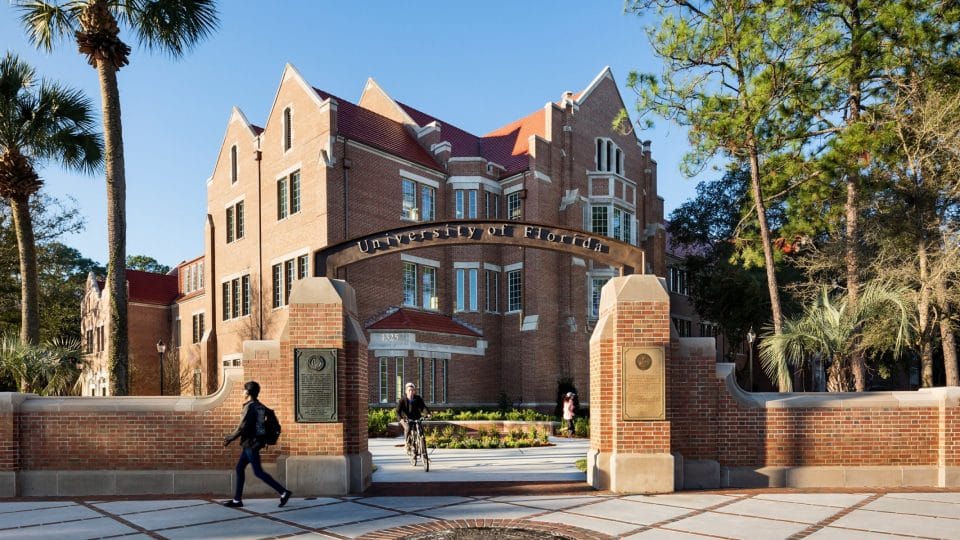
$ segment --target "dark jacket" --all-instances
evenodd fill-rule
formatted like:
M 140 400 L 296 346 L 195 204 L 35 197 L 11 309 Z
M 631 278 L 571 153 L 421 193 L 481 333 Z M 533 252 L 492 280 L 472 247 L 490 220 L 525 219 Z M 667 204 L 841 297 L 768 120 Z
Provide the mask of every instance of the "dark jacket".
M 421 396 L 415 394 L 413 398 L 408 400 L 406 396 L 402 397 L 398 403 L 396 409 L 397 418 L 401 420 L 404 419 L 415 420 L 420 419 L 423 413 L 428 410 L 426 405 Z
M 225 438 L 225 442 L 230 442 L 240 437 L 240 446 L 243 448 L 262 448 L 264 444 L 257 436 L 257 429 L 258 425 L 263 425 L 266 409 L 258 400 L 252 399 L 243 404 L 240 422 L 234 432 Z

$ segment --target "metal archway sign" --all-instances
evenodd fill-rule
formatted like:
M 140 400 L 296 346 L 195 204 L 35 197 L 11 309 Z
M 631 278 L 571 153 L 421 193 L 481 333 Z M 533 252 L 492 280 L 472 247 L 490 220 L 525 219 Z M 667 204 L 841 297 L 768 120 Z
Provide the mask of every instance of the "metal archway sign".
M 501 245 L 551 250 L 589 259 L 619 268 L 621 276 L 644 272 L 644 250 L 633 245 L 582 231 L 529 222 L 498 220 L 473 221 L 456 220 L 450 221 L 421 223 L 383 231 L 356 238 L 318 250 L 314 255 L 314 275 L 318 277 L 335 277 L 339 268 L 380 256 L 424 248 L 463 245 Z

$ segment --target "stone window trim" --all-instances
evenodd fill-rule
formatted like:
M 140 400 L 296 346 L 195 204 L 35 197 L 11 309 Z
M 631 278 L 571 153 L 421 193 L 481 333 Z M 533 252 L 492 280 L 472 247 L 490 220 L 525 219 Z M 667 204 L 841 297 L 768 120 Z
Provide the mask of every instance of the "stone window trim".
M 231 185 L 238 183 L 238 144 L 233 144 L 230 149 L 230 173 Z
M 292 150 L 294 133 L 293 128 L 293 114 L 294 112 L 292 104 L 288 104 L 283 110 L 281 120 L 282 124 L 281 141 L 281 151 L 285 154 Z
M 240 197 L 225 205 L 225 217 L 226 243 L 229 244 L 242 240 L 245 235 L 245 206 L 244 197 Z
M 271 306 L 272 310 L 285 309 L 289 304 L 291 291 L 294 282 L 310 276 L 310 248 L 301 248 L 270 260 L 271 270 Z
M 595 139 L 594 171 L 603 172 L 611 172 L 620 175 L 624 175 L 624 153 L 612 139 L 603 137 L 599 137 Z
M 517 263 L 521 266 L 511 269 L 505 269 L 507 292 L 506 299 L 507 303 L 505 315 L 518 314 L 522 312 L 523 308 L 523 276 L 522 263 Z M 511 265 L 506 268 L 513 267 L 517 265 Z
M 436 215 L 437 193 L 440 187 L 440 183 L 412 172 L 400 169 L 401 198 L 401 213 L 400 220 L 409 222 L 435 221 Z
M 454 282 L 455 286 L 454 299 L 454 312 L 475 313 L 480 311 L 479 300 L 480 262 L 456 262 L 453 264 L 454 270 Z
M 296 164 L 296 165 L 289 167 L 280 174 L 275 177 L 277 187 L 276 191 L 277 201 L 276 199 L 277 221 L 282 221 L 289 218 L 294 215 L 299 214 L 302 210 L 302 183 L 303 177 L 301 163 Z

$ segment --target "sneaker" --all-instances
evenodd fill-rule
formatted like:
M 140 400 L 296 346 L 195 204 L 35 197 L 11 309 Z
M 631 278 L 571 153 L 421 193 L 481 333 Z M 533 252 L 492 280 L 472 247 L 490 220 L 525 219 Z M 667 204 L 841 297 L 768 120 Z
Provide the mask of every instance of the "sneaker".
M 242 502 L 243 501 L 231 500 L 226 502 L 223 505 L 227 507 L 235 508 L 238 507 L 242 507 L 244 506 Z
M 281 494 L 280 499 L 279 507 L 284 507 L 287 503 L 292 495 L 292 493 L 290 490 L 286 490 Z

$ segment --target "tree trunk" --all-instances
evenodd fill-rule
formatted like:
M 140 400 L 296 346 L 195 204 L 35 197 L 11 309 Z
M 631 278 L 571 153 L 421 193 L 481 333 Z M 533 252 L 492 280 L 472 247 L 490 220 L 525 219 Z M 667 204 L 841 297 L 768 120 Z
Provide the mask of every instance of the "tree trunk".
M 780 335 L 782 331 L 782 312 L 780 303 L 773 251 L 760 182 L 760 170 L 758 154 L 756 148 L 751 147 L 749 151 L 752 195 L 758 218 L 764 255 L 768 288 L 771 304 L 771 310 L 775 335 Z M 791 391 L 792 387 L 789 377 L 781 377 L 778 386 L 780 391 Z
M 941 278 L 936 281 L 934 289 L 939 313 L 939 325 L 944 361 L 944 368 L 947 386 L 960 386 L 960 374 L 958 374 L 958 364 L 954 329 L 951 317 L 952 313 L 947 297 L 946 282 Z
M 129 395 L 129 383 L 127 289 L 125 275 L 125 231 L 126 227 L 125 210 L 125 174 L 120 102 L 116 73 L 117 68 L 100 58 L 97 63 L 101 94 L 104 129 L 108 235 L 108 269 L 107 282 L 109 289 L 109 313 L 110 317 L 109 342 L 110 387 L 112 396 Z
M 846 230 L 845 255 L 847 294 L 850 308 L 855 311 L 858 304 L 860 285 L 859 254 L 860 235 L 859 218 L 859 190 L 860 172 L 855 168 L 846 175 L 846 193 L 845 212 Z M 863 32 L 858 0 L 850 0 L 848 4 L 850 12 L 847 18 L 851 34 L 850 55 L 850 65 L 848 73 L 848 108 L 847 125 L 851 126 L 859 122 L 862 94 L 861 90 L 862 78 L 861 67 L 863 62 L 860 43 Z M 861 392 L 866 390 L 866 364 L 863 352 L 854 347 L 854 352 L 851 357 L 851 367 L 857 392 Z
M 20 339 L 25 344 L 39 344 L 38 272 L 35 241 L 29 205 L 29 195 L 17 195 L 10 198 L 10 203 L 19 253 L 21 281 L 21 322 Z
M 921 387 L 927 388 L 934 386 L 933 375 L 933 358 L 931 345 L 930 298 L 928 257 L 925 244 L 921 241 L 918 250 L 919 272 L 919 282 L 918 317 L 919 335 L 918 339 L 921 355 Z
M 836 356 L 831 359 L 831 363 L 827 371 L 827 392 L 846 392 L 852 389 L 850 368 L 846 364 L 841 357 Z

